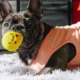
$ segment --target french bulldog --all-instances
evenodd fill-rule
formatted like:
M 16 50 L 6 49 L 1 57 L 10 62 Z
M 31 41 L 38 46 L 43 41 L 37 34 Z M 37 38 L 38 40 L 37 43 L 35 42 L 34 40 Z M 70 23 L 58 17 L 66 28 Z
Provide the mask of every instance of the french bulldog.
M 0 7 L 0 17 L 1 15 L 0 19 L 2 27 L 2 34 L 3 36 L 6 32 L 14 30 L 12 31 L 15 31 L 20 32 L 23 36 L 24 37 L 23 41 L 21 45 L 17 51 L 17 52 L 19 56 L 22 61 L 23 62 L 27 65 L 25 66 L 29 66 L 36 57 L 38 53 L 39 48 L 41 44 L 46 37 L 52 29 L 55 29 L 56 27 L 52 28 L 54 27 L 53 26 L 41 21 L 41 18 L 43 14 L 43 12 L 41 0 L 29 0 L 29 2 L 26 10 L 24 11 L 22 11 L 14 13 L 11 6 L 9 2 L 5 0 L 3 0 L 2 2 L 1 0 Z M 67 64 L 76 56 L 76 48 L 74 44 L 69 42 L 61 46 L 56 50 L 53 53 L 50 57 L 48 61 L 47 62 L 47 63 L 44 68 L 37 73 L 35 74 L 40 74 L 44 73 L 44 74 L 48 73 L 52 73 L 53 70 L 58 69 L 65 70 L 67 68 Z M 57 40 L 59 40 L 61 36 L 59 36 L 58 35 Z M 77 67 L 80 67 L 80 65 L 77 65 Z M 61 29 L 60 26 L 58 26 L 61 30 L 63 27 Z M 56 40 L 55 43 L 57 44 Z M 55 38 L 55 36 L 52 37 Z M 64 36 L 63 40 L 65 38 Z M 72 29 L 71 27 L 70 29 Z

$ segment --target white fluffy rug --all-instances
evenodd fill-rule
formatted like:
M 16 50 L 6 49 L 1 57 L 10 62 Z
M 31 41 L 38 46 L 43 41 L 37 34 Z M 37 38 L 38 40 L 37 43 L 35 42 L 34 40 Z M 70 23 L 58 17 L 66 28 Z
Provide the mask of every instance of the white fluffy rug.
M 22 63 L 19 59 L 17 53 L 12 53 L 14 54 L 4 54 L 0 55 L 0 80 L 80 80 L 80 69 L 79 69 L 72 71 L 66 70 L 68 71 L 55 70 L 55 72 L 54 70 L 52 74 L 48 74 L 44 75 L 45 74 L 39 75 L 34 76 L 27 73 L 28 68 L 23 64 Z

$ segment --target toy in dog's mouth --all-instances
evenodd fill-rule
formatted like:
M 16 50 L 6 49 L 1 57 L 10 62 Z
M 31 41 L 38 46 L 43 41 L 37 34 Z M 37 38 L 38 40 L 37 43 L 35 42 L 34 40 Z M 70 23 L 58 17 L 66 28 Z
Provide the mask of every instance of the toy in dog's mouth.
M 21 33 L 13 31 L 10 31 L 6 33 L 3 35 L 2 42 L 2 44 L 5 49 L 9 51 L 13 51 L 12 52 L 17 50 L 19 48 L 22 43 L 23 39 L 23 35 Z

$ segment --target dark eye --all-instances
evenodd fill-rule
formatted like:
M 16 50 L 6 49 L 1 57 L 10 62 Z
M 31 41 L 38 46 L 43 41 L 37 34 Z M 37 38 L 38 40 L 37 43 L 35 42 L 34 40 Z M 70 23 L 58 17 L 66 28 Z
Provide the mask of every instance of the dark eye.
M 27 21 L 28 25 L 31 25 L 32 24 L 31 20 L 29 20 Z
M 29 25 L 29 27 L 32 23 L 32 21 L 28 18 L 24 18 L 24 23 L 25 25 Z
M 11 25 L 9 23 L 5 23 L 4 26 L 5 27 L 9 27 Z

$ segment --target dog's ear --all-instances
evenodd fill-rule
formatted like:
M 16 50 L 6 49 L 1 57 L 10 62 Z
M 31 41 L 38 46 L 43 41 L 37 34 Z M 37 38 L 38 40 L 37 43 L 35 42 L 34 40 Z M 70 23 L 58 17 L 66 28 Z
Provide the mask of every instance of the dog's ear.
M 41 18 L 43 13 L 42 5 L 41 0 L 30 0 L 28 5 L 27 8 L 30 12 L 34 13 L 34 15 L 35 15 L 39 18 Z
M 2 0 L 0 3 L 0 22 L 2 23 L 7 16 L 12 12 L 12 8 L 8 1 L 4 0 Z

